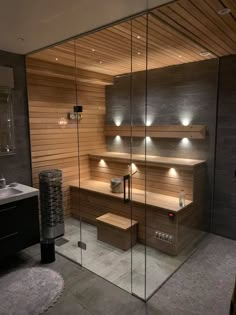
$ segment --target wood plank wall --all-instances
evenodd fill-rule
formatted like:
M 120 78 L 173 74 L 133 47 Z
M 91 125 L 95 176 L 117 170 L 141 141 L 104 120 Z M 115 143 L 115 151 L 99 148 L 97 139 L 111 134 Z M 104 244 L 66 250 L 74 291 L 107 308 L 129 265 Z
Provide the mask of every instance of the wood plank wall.
M 71 212 L 70 184 L 78 182 L 79 171 L 78 168 L 78 147 L 77 126 L 76 122 L 70 121 L 65 128 L 61 128 L 58 124 L 58 120 L 62 117 L 67 118 L 67 113 L 72 112 L 76 101 L 75 83 L 71 74 L 73 73 L 71 68 L 63 66 L 64 79 L 61 74 L 57 75 L 57 71 L 54 64 L 40 62 L 40 65 L 35 72 L 34 70 L 38 64 L 38 60 L 27 59 L 27 74 L 29 107 L 30 129 L 32 164 L 33 180 L 34 187 L 38 187 L 38 175 L 40 171 L 51 169 L 61 169 L 63 172 L 63 185 L 64 207 L 65 216 L 69 216 Z M 81 80 L 78 84 L 78 91 L 79 103 L 82 104 L 84 109 L 81 122 L 79 123 L 80 151 L 80 175 L 82 180 L 89 177 L 89 164 L 87 154 L 99 150 L 105 151 L 104 123 L 105 109 L 105 86 L 101 84 L 96 84 Z M 60 65 L 56 67 L 60 70 Z M 48 74 L 50 70 L 50 77 Z
M 180 168 L 170 169 L 157 166 L 156 167 L 148 166 L 146 167 L 137 163 L 135 165 L 137 172 L 133 175 L 132 180 L 132 187 L 137 189 L 144 190 L 146 186 L 147 191 L 161 194 L 178 198 L 180 190 L 184 190 L 185 192 L 186 199 L 193 200 L 193 170 L 187 170 Z M 113 162 L 109 161 L 101 162 L 94 160 L 90 160 L 91 179 L 105 182 L 109 183 L 111 178 L 121 177 L 129 173 L 128 165 L 123 163 Z

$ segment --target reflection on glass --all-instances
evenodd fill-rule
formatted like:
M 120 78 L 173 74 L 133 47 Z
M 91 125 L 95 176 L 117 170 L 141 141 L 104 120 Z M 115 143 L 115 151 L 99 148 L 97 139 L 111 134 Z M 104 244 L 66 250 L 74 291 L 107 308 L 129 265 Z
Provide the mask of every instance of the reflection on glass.
M 12 108 L 12 89 L 5 87 L 0 87 L 0 155 L 10 154 L 14 152 L 15 147 L 14 136 L 14 132 Z

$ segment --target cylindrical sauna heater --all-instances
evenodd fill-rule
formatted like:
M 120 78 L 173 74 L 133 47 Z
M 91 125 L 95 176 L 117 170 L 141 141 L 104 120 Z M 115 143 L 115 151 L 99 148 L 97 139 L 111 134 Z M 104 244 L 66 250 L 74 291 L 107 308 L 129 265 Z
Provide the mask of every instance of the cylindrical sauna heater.
M 58 237 L 64 234 L 64 220 L 63 207 L 62 184 L 62 170 L 51 170 L 43 171 L 39 174 L 40 192 L 40 201 L 41 217 L 42 239 L 53 239 Z

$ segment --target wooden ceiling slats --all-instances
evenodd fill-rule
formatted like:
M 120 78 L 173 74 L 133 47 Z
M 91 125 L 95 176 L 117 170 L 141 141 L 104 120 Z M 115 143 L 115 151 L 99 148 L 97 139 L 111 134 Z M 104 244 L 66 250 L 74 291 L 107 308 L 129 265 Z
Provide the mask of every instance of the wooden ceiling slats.
M 223 44 L 223 47 L 217 42 L 214 41 L 214 34 L 210 34 L 212 33 L 204 27 L 197 19 L 184 10 L 182 8 L 178 3 L 174 3 L 171 9 L 165 8 L 162 9 L 164 13 L 165 13 L 170 16 L 173 20 L 177 21 L 178 24 L 188 30 L 188 34 L 189 33 L 195 36 L 196 36 L 197 40 L 201 39 L 207 47 L 209 47 L 211 51 L 215 50 L 219 51 L 220 55 L 223 55 L 226 51 Z M 227 53 L 229 53 L 228 50 Z
M 162 61 L 166 60 L 168 65 L 175 63 L 179 63 L 180 59 L 180 55 L 182 56 L 182 60 L 188 62 L 191 58 L 183 51 L 182 51 L 176 46 L 171 45 L 169 40 L 167 39 L 155 37 L 153 33 L 152 32 L 151 27 L 149 27 L 148 42 L 147 40 L 148 50 L 148 61 L 150 62 L 152 58 L 161 60 Z M 146 47 L 142 47 L 144 48 L 137 51 L 142 51 L 142 54 L 146 55 Z M 133 55 L 137 54 L 136 50 Z M 192 60 L 196 60 L 193 57 Z M 141 32 L 138 33 L 142 34 Z
M 208 18 L 221 30 L 223 38 L 228 36 L 233 43 L 234 47 L 235 47 L 236 41 L 236 26 L 235 22 L 233 25 L 231 22 L 231 27 L 225 22 L 228 20 L 223 19 L 222 16 L 219 16 L 211 5 L 205 1 L 199 1 L 198 6 L 201 11 L 203 11 L 207 12 Z M 232 28 L 232 25 L 235 26 L 235 32 Z M 235 52 L 235 48 L 234 49 Z
M 160 45 L 163 51 L 163 48 L 168 48 L 169 53 L 171 58 L 175 58 L 179 61 L 182 60 L 188 62 L 191 58 L 196 61 L 204 59 L 199 55 L 201 48 L 199 45 L 195 51 L 191 46 L 188 40 L 183 36 L 173 32 L 169 32 L 165 29 L 161 30 L 161 23 L 158 23 L 154 17 L 150 16 L 151 23 L 150 24 L 148 34 L 148 46 L 151 47 L 155 44 Z M 155 30 L 158 26 L 158 35 Z
M 165 12 L 160 10 L 158 11 L 154 11 L 153 14 L 164 21 L 175 29 L 180 32 L 185 36 L 186 36 L 190 39 L 191 39 L 196 43 L 197 43 L 201 46 L 203 51 L 204 50 L 209 49 L 209 51 L 213 52 L 214 51 L 215 56 L 220 56 L 224 53 L 215 47 L 213 48 L 208 42 L 205 38 L 200 38 L 191 32 L 191 29 L 189 30 L 187 25 L 181 25 L 181 23 L 182 19 L 178 16 L 173 15 L 173 13 L 169 8 L 165 8 Z M 168 15 L 170 12 L 171 17 Z
M 126 73 L 145 70 L 146 68 L 151 69 L 214 58 L 218 56 L 223 56 L 236 53 L 236 0 L 178 0 L 156 9 L 155 9 L 148 15 L 146 14 L 133 19 L 84 36 L 77 39 L 66 42 L 31 55 L 32 58 L 58 64 L 74 67 L 75 63 L 75 56 L 74 45 L 76 42 L 76 58 L 77 68 L 112 76 L 120 75 Z M 227 7 L 231 9 L 231 13 L 223 16 L 219 15 L 217 11 Z M 204 56 L 200 54 L 204 51 L 209 51 L 211 54 Z M 146 59 L 146 43 L 148 50 L 148 55 Z M 100 80 L 101 83 L 107 80 Z M 88 78 L 84 78 L 84 83 Z
M 186 39 L 181 35 L 181 39 L 176 40 L 177 33 L 175 34 L 176 36 L 172 35 L 171 33 L 164 30 L 159 35 L 156 30 L 160 31 L 160 26 L 158 29 L 153 22 L 157 19 L 155 19 L 150 16 L 149 18 L 148 39 L 148 51 L 149 49 L 148 58 L 149 63 L 151 58 L 152 52 L 156 55 L 157 59 L 169 58 L 169 65 L 178 63 L 181 61 L 191 62 L 189 61 L 203 60 L 204 58 L 198 55 L 199 53 L 193 53 L 187 49 L 183 49 L 183 41 Z M 143 49 L 138 49 L 145 52 L 146 48 L 145 46 L 146 44 L 146 19 L 141 17 L 133 20 L 133 32 L 135 32 L 135 36 L 132 37 L 133 42 L 140 43 L 144 43 Z M 142 37 L 139 39 L 137 39 L 136 34 L 138 34 Z M 119 30 L 123 29 L 123 26 L 117 26 L 121 29 Z M 177 42 L 179 45 L 179 52 L 177 46 Z M 198 45 L 199 52 L 202 51 Z M 192 55 L 192 58 L 189 56 Z M 181 58 L 179 57 L 181 54 Z
M 233 10 L 231 6 L 227 5 L 223 5 L 223 3 L 227 4 L 227 2 L 222 0 L 222 3 L 221 1 L 211 0 L 205 0 L 208 5 L 212 7 L 212 8 L 216 13 L 216 15 L 218 11 L 227 7 L 231 8 L 232 12 L 235 12 L 234 17 L 231 14 L 223 16 L 220 16 L 221 20 L 225 22 L 233 31 L 234 32 L 236 32 L 236 25 L 235 21 L 236 17 L 236 10 Z
M 200 0 L 196 1 L 190 0 L 180 0 L 175 2 L 154 11 L 155 14 L 170 24 L 184 33 L 189 37 L 200 43 L 205 47 L 214 53 L 220 56 L 235 53 L 235 46 L 236 20 L 230 15 L 220 16 L 217 12 L 225 7 L 220 0 Z M 232 11 L 232 0 L 224 0 L 224 1 Z M 226 26 L 224 30 L 222 29 L 223 25 Z
M 86 39 L 89 41 L 91 41 L 91 46 L 94 40 L 95 41 L 99 41 L 102 46 L 103 44 L 103 47 L 107 45 L 114 50 L 116 49 L 120 51 L 129 52 L 131 47 L 131 42 L 130 40 L 126 40 L 124 37 L 120 36 L 114 36 L 108 28 L 107 30 L 103 30 L 99 33 L 101 34 L 96 34 L 88 35 Z M 126 41 L 126 44 L 129 46 L 124 45 L 124 41 Z M 83 39 L 82 37 L 81 40 Z M 101 41 L 102 39 L 102 43 Z
M 143 62 L 141 61 L 146 59 L 141 56 L 136 56 L 136 52 L 141 51 L 145 53 L 146 48 L 145 47 L 146 43 L 144 43 L 140 44 L 142 42 L 137 40 L 136 43 L 134 43 L 132 44 L 134 52 L 133 51 L 133 56 L 132 61 L 130 60 L 131 54 L 131 49 L 129 55 L 126 54 L 126 57 L 128 57 L 128 62 L 131 66 L 131 61 L 134 65 L 135 59 L 137 62 L 137 64 Z M 104 52 L 111 50 L 117 55 L 118 54 L 117 50 L 114 50 L 113 48 L 106 46 L 107 47 L 102 46 L 104 47 L 100 47 L 100 49 L 101 56 L 103 52 L 101 50 L 102 49 L 106 51 Z M 131 39 L 130 34 L 127 33 L 125 37 L 126 39 L 126 44 L 129 44 Z M 101 41 L 98 40 L 98 43 L 102 45 L 103 41 L 99 40 Z M 165 63 L 161 63 L 159 64 L 168 65 L 168 61 Z M 116 31 L 122 32 L 120 31 L 122 30 L 123 32 L 123 27 Z M 152 58 L 151 54 L 149 60 L 151 63 Z M 125 59 L 119 60 L 124 63 L 125 61 Z M 81 45 L 82 41 L 79 40 L 78 41 Z M 88 41 L 89 44 L 89 40 L 88 38 L 84 39 Z M 124 58 L 125 57 L 123 53 L 123 56 L 120 57 Z M 94 46 L 95 50 L 97 46 L 95 47 L 96 43 Z M 125 42 L 125 39 L 122 41 Z M 142 36 L 143 38 L 143 33 Z
M 111 66 L 115 68 L 118 61 L 113 57 L 112 59 L 112 55 L 102 58 L 96 57 L 96 55 L 91 52 L 88 51 L 90 50 L 85 49 L 82 52 L 83 46 L 78 46 L 78 42 L 76 42 L 76 47 L 77 47 L 76 51 L 77 55 L 76 60 L 78 68 L 87 69 L 91 71 L 99 72 L 103 72 L 102 69 L 104 70 L 104 73 L 106 73 L 105 69 Z M 124 54 L 122 58 L 123 62 L 124 63 L 118 65 L 119 69 L 121 70 L 123 69 L 125 73 L 127 68 L 128 66 L 129 68 L 130 62 L 126 63 L 125 57 L 127 57 L 127 53 L 126 55 Z M 72 57 L 70 66 L 72 66 L 75 64 L 74 55 L 74 50 L 70 52 Z M 60 56 L 60 60 L 64 55 L 64 53 L 60 52 L 59 54 Z M 102 64 L 98 64 L 100 60 L 104 60 Z
M 197 5 L 190 1 L 182 0 L 180 0 L 179 3 L 186 12 L 188 12 L 189 18 L 190 20 L 190 16 L 192 16 L 197 19 L 200 23 L 194 23 L 195 26 L 202 32 L 203 32 L 210 37 L 217 43 L 222 47 L 224 47 L 229 53 L 233 53 L 234 52 L 236 48 L 235 44 L 228 36 L 224 31 L 222 31 L 220 27 L 212 21 L 212 18 L 210 18 L 210 7 L 207 8 L 209 9 L 205 12 L 201 10 L 200 11 L 200 6 L 203 2 L 202 0 L 198 0 L 198 4 Z M 220 17 L 219 15 L 216 16 Z
M 197 52 L 201 51 L 202 47 L 196 44 L 190 40 L 180 33 L 179 33 L 170 27 L 166 25 L 162 25 L 164 24 L 156 18 L 150 15 L 149 19 L 151 21 L 148 34 L 149 33 L 150 35 L 150 30 L 153 37 L 154 39 L 155 37 L 156 29 L 158 29 L 158 33 L 162 34 L 164 36 L 168 39 L 170 43 L 175 46 L 175 42 L 178 45 L 182 45 L 181 51 L 186 51 L 187 55 L 189 55 L 189 52 L 196 57 L 196 50 L 197 48 Z M 183 45 L 184 42 L 184 47 Z
M 129 55 L 131 51 L 131 46 L 129 43 L 129 49 L 126 42 L 126 46 L 123 50 L 121 45 L 121 47 L 113 45 L 113 42 L 108 40 L 107 42 L 107 37 L 103 36 L 100 36 L 96 38 L 86 38 L 76 41 L 78 42 L 75 43 L 81 47 L 85 46 L 89 53 L 89 47 L 93 46 L 92 47 L 96 50 L 92 54 L 97 57 L 98 60 L 99 58 L 102 53 L 106 55 L 110 55 L 112 57 L 116 56 L 122 58 Z M 92 52 L 91 48 L 90 51 Z
M 232 14 L 234 17 L 235 19 L 236 17 L 236 4 L 235 0 L 222 0 L 222 2 L 225 6 L 226 7 L 231 8 Z

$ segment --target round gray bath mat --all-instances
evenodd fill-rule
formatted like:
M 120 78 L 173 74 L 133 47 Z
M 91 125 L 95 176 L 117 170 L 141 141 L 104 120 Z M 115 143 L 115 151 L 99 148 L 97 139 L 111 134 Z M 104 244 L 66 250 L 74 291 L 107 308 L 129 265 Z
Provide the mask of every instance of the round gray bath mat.
M 42 313 L 48 309 L 60 296 L 64 288 L 64 280 L 58 273 L 50 269 L 38 267 L 31 268 L 24 268 L 7 274 L 0 277 L 0 315 L 37 315 Z

